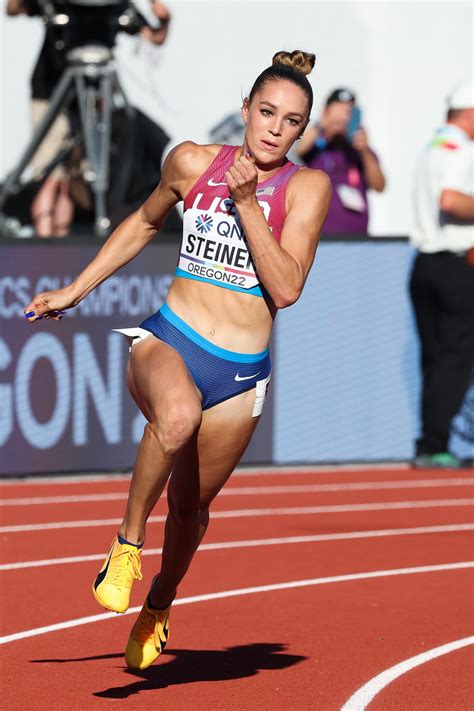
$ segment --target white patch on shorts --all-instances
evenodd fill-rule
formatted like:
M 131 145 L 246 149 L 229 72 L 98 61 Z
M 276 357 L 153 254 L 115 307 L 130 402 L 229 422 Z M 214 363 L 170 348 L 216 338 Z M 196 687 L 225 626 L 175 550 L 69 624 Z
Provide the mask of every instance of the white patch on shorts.
M 132 327 L 134 328 L 114 329 L 111 330 L 122 334 L 126 337 L 128 344 L 130 353 L 135 342 L 140 342 L 149 336 L 153 334 L 149 331 L 139 327 Z
M 267 389 L 270 381 L 271 375 L 270 373 L 267 378 L 260 380 L 256 382 L 256 394 L 252 417 L 256 417 L 261 415 L 266 397 Z

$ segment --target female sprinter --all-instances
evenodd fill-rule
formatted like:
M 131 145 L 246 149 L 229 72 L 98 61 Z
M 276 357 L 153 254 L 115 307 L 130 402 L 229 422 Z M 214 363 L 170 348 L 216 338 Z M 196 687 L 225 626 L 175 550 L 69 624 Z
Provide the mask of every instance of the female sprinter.
M 176 202 L 184 200 L 184 230 L 178 266 L 164 306 L 138 327 L 124 330 L 132 344 L 126 379 L 132 396 L 148 421 L 138 451 L 124 518 L 102 568 L 93 584 L 93 595 L 104 608 L 123 613 L 128 607 L 133 579 L 141 579 L 140 557 L 148 518 L 169 479 L 167 516 L 161 566 L 130 636 L 125 655 L 129 668 L 144 669 L 158 657 L 167 642 L 170 605 L 205 532 L 209 521 L 209 507 L 239 461 L 252 436 L 262 411 L 271 368 L 268 347 L 276 311 L 298 300 L 313 261 L 330 198 L 330 183 L 324 172 L 294 166 L 285 156 L 307 125 L 312 105 L 312 89 L 306 77 L 314 65 L 314 54 L 277 52 L 272 65 L 260 74 L 242 108 L 246 129 L 243 147 L 183 143 L 172 150 L 165 161 L 160 184 L 139 210 L 127 218 L 113 233 L 98 254 L 72 284 L 63 289 L 37 295 L 26 309 L 30 322 L 39 317 L 59 319 L 63 310 L 77 305 L 88 293 L 138 254 L 152 240 Z

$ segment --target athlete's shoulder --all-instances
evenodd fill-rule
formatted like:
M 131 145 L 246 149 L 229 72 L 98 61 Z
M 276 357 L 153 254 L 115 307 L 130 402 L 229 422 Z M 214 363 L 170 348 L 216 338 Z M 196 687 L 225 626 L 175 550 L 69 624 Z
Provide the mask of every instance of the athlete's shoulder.
M 206 144 L 208 145 L 197 144 L 192 141 L 185 141 L 175 146 L 170 152 L 167 157 L 167 161 L 185 173 L 203 172 L 217 155 L 222 146 L 215 144 Z
M 200 145 L 190 141 L 186 141 L 176 145 L 168 154 L 164 162 L 162 170 L 161 183 L 167 186 L 181 199 L 187 194 L 190 188 L 196 181 L 208 168 L 218 153 L 221 147 L 213 144 L 207 145 Z
M 297 193 L 309 191 L 319 198 L 330 195 L 331 191 L 331 181 L 327 174 L 322 170 L 302 167 L 292 175 L 289 182 L 289 187 L 291 191 Z

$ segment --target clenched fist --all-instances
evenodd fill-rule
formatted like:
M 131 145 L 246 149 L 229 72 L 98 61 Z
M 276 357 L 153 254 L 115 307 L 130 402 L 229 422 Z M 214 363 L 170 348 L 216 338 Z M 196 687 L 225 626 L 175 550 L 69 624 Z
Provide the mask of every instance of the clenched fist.
M 251 203 L 256 200 L 256 194 L 258 175 L 254 159 L 249 154 L 239 157 L 224 175 L 230 192 L 235 204 Z

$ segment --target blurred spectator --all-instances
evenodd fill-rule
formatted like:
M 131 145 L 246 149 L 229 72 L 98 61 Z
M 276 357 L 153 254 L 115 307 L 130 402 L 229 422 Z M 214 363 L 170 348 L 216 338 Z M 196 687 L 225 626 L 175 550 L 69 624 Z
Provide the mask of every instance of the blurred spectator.
M 64 237 L 69 233 L 74 214 L 74 204 L 69 192 L 69 176 L 64 164 L 59 164 L 46 176 L 31 205 L 31 215 L 37 237 Z M 58 29 L 47 24 L 42 47 L 31 78 L 31 103 L 32 123 L 34 129 L 39 125 L 48 108 L 50 98 L 66 66 L 66 53 L 64 49 L 64 43 L 58 40 Z M 70 138 L 70 127 L 67 115 L 60 113 L 31 160 L 34 176 L 41 176 Z M 156 28 L 150 26 L 139 12 L 137 14 L 143 22 L 139 34 L 154 44 L 163 44 L 166 39 L 171 15 L 165 4 L 157 0 L 150 0 L 152 12 L 159 24 Z M 9 16 L 24 14 L 35 16 L 43 15 L 41 5 L 37 0 L 7 0 L 6 11 Z
M 67 175 L 63 165 L 57 165 L 44 181 L 31 206 L 31 214 L 37 237 L 63 237 L 68 233 L 74 210 L 72 201 L 69 196 Z M 56 50 L 51 33 L 47 29 L 44 40 L 31 80 L 31 114 L 33 129 L 37 127 L 48 107 L 48 100 L 64 68 L 61 56 Z M 60 114 L 33 157 L 31 163 L 35 177 L 40 176 L 57 154 L 69 137 L 69 124 L 65 114 Z M 40 15 L 40 7 L 27 0 L 8 0 L 6 10 L 9 16 L 24 14 Z
M 451 422 L 463 402 L 474 364 L 474 142 L 474 85 L 471 81 L 456 88 L 448 99 L 447 120 L 420 156 L 415 183 L 415 200 L 417 227 L 411 243 L 419 250 L 411 276 L 410 289 L 421 345 L 422 388 L 421 407 L 421 436 L 416 443 L 415 466 L 449 468 L 460 466 L 460 462 L 448 449 Z
M 333 188 L 331 204 L 324 228 L 324 234 L 366 235 L 368 227 L 368 213 L 367 190 L 371 188 L 379 192 L 385 189 L 385 179 L 376 155 L 369 146 L 366 131 L 360 126 L 360 112 L 353 93 L 346 89 L 336 89 L 328 97 L 320 121 L 306 130 L 300 142 L 296 147 L 297 154 L 309 167 L 323 170 L 330 177 Z

